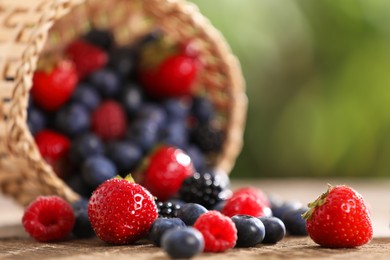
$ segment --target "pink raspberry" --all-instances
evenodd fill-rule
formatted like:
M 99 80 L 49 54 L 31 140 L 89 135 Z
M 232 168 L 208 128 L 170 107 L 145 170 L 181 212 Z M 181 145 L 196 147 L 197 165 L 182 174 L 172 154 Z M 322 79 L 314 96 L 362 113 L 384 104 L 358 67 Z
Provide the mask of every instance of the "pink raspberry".
M 51 242 L 65 239 L 70 234 L 75 222 L 75 217 L 71 206 L 63 199 L 57 196 L 40 196 L 27 207 L 22 218 L 22 224 L 29 235 L 40 242 Z
M 235 215 L 247 215 L 255 217 L 268 216 L 271 211 L 269 207 L 264 204 L 260 199 L 255 196 L 243 193 L 242 195 L 234 196 L 228 200 L 222 210 L 222 214 L 227 215 L 225 216 L 231 217 Z
M 230 218 L 223 215 L 217 211 L 211 210 L 201 215 L 194 224 L 194 228 L 198 229 L 202 233 L 205 243 L 204 252 L 222 252 L 234 247 L 236 243 L 237 239 L 237 230 L 234 223 Z
M 91 120 L 92 128 L 93 132 L 104 140 L 120 139 L 120 138 L 124 137 L 126 131 L 127 125 L 127 118 L 124 110 L 122 106 L 117 102 L 112 100 L 108 100 L 103 103 L 93 112 Z
M 268 207 L 270 207 L 270 203 L 268 198 L 266 194 L 261 190 L 255 187 L 247 186 L 248 187 L 243 187 L 237 190 L 235 190 L 232 196 L 233 197 L 239 196 L 243 194 L 251 195 L 254 196 L 259 199 L 262 203 Z

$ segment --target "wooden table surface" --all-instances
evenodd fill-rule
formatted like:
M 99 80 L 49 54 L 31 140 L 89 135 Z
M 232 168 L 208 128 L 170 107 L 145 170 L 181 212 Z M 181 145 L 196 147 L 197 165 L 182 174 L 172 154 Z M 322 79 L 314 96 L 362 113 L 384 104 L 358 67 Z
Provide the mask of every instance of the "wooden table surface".
M 221 257 L 225 259 L 278 259 L 282 258 L 297 259 L 307 258 L 312 259 L 324 258 L 329 259 L 367 259 L 371 258 L 380 259 L 390 259 L 390 180 L 350 179 L 269 179 L 265 180 L 255 180 L 233 181 L 233 188 L 244 186 L 250 184 L 258 187 L 270 194 L 274 194 L 285 200 L 298 200 L 305 204 L 313 200 L 326 189 L 327 182 L 333 185 L 346 184 L 354 188 L 363 195 L 371 210 L 374 232 L 374 239 L 367 245 L 354 249 L 327 249 L 318 247 L 309 238 L 287 237 L 275 245 L 260 245 L 254 248 L 246 249 L 233 249 L 221 254 L 201 254 L 194 259 L 207 259 Z M 114 246 L 108 245 L 96 239 L 77 240 L 73 239 L 59 243 L 39 243 L 29 238 L 19 223 L 24 210 L 9 199 L 0 194 L 0 259 L 126 259 L 168 259 L 164 252 L 146 242 L 142 242 L 137 245 L 127 246 Z

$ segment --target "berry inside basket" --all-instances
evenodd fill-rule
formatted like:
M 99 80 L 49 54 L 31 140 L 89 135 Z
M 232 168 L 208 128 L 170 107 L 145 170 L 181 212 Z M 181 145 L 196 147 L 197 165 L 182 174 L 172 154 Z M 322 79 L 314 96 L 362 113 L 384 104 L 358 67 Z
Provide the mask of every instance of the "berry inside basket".
M 58 194 L 70 200 L 77 198 L 73 191 L 85 197 L 103 181 L 116 175 L 124 176 L 131 172 L 135 174 L 136 179 L 159 195 L 160 200 L 165 200 L 178 191 L 178 186 L 185 177 L 196 172 L 214 171 L 229 173 L 241 148 L 246 106 L 243 81 L 238 63 L 221 36 L 197 10 L 194 6 L 183 1 L 118 1 L 89 1 L 69 9 L 69 13 L 55 20 L 53 25 L 47 32 L 44 48 L 37 55 L 38 60 L 36 68 L 32 73 L 32 84 L 28 101 L 27 116 L 26 139 L 38 155 L 26 165 L 33 164 L 31 175 L 36 175 L 39 180 L 38 190 L 31 194 Z M 167 170 L 172 172 L 170 184 L 160 187 L 168 175 Z M 153 169 L 165 169 L 164 180 Z M 24 204 L 35 197 L 31 195 L 20 202 Z M 173 162 L 165 162 L 166 156 L 171 156 Z

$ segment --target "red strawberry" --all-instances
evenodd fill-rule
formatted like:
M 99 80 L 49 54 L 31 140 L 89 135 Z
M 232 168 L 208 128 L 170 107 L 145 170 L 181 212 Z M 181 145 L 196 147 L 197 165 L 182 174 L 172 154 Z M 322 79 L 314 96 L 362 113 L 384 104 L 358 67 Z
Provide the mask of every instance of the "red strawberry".
M 40 153 L 47 163 L 51 165 L 58 176 L 62 177 L 66 174 L 68 165 L 68 154 L 70 147 L 70 141 L 67 137 L 60 134 L 51 130 L 43 130 L 38 132 L 35 137 L 35 141 L 39 149 Z
M 164 201 L 170 198 L 177 193 L 184 179 L 194 174 L 194 169 L 190 157 L 180 149 L 170 146 L 162 146 L 157 148 L 150 157 L 147 165 L 143 172 L 144 175 L 143 184 L 159 201 Z
M 254 196 L 262 202 L 262 204 L 268 207 L 270 207 L 270 203 L 268 198 L 266 194 L 261 190 L 255 187 L 251 187 L 249 186 L 247 187 L 243 187 L 239 189 L 234 191 L 232 197 L 241 196 L 239 195 L 245 194 Z
M 48 111 L 54 111 L 61 107 L 65 102 L 69 100 L 76 86 L 78 79 L 76 70 L 72 62 L 65 60 L 63 60 L 54 67 L 49 71 L 42 70 L 38 70 L 34 73 L 33 78 L 33 85 L 31 91 L 32 96 L 35 102 L 42 108 Z
M 125 179 L 115 178 L 106 181 L 97 188 L 93 193 L 90 199 L 88 207 L 88 215 L 92 226 L 97 236 L 102 240 L 108 243 L 115 244 L 127 244 L 132 243 L 146 236 L 152 224 L 158 217 L 157 208 L 152 195 L 143 187 L 135 183 L 130 176 Z
M 361 195 L 350 187 L 344 186 L 329 186 L 328 190 L 319 197 L 313 202 L 308 205 L 310 209 L 302 216 L 306 219 L 306 225 L 309 236 L 318 244 L 325 247 L 336 248 L 347 248 L 360 246 L 369 242 L 372 238 L 373 232 L 371 221 L 367 207 Z
M 51 242 L 65 239 L 70 234 L 75 222 L 75 217 L 71 206 L 63 199 L 57 196 L 40 196 L 27 207 L 22 218 L 22 224 L 24 228 L 30 235 L 32 237 L 38 241 L 43 242 Z
M 167 97 L 189 95 L 193 93 L 194 82 L 197 76 L 198 70 L 198 62 L 194 58 L 181 54 L 175 54 L 164 59 L 157 67 L 149 68 L 143 68 L 140 73 L 140 81 L 148 92 L 152 95 L 158 97 Z
M 66 49 L 66 53 L 71 59 L 75 63 L 78 74 L 81 80 L 91 73 L 103 67 L 108 61 L 108 57 L 106 53 L 100 48 L 87 42 L 80 40 L 78 40 L 71 43 Z
M 227 216 L 231 217 L 235 215 L 247 215 L 255 217 L 269 216 L 271 212 L 270 208 L 266 205 L 258 198 L 252 195 L 244 193 L 240 195 L 232 197 L 226 201 L 226 203 L 222 209 L 222 213 Z
M 93 112 L 91 120 L 92 130 L 96 135 L 100 136 L 104 140 L 119 139 L 125 136 L 127 125 L 127 118 L 124 110 L 122 106 L 116 101 L 109 100 L 104 102 Z

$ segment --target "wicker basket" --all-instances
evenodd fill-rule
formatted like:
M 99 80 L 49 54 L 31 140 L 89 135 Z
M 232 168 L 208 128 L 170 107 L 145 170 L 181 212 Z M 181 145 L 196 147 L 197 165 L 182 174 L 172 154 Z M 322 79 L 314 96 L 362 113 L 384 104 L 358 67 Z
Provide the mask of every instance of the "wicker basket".
M 26 205 L 39 195 L 57 194 L 70 201 L 76 200 L 79 196 L 57 177 L 50 166 L 43 160 L 28 129 L 26 122 L 28 97 L 34 71 L 40 55 L 63 50 L 65 45 L 93 26 L 112 30 L 117 44 L 128 44 L 155 28 L 156 24 L 169 37 L 178 41 L 195 38 L 200 47 L 200 57 L 205 65 L 198 80 L 197 84 L 210 98 L 216 107 L 219 115 L 218 119 L 226 133 L 222 151 L 212 160 L 215 167 L 229 173 L 241 149 L 247 102 L 244 90 L 244 83 L 238 61 L 231 53 L 230 49 L 221 35 L 199 12 L 195 6 L 182 0 L 88 0 L 1 0 L 0 5 L 0 164 L 0 187 L 4 193 L 11 196 L 22 205 Z

